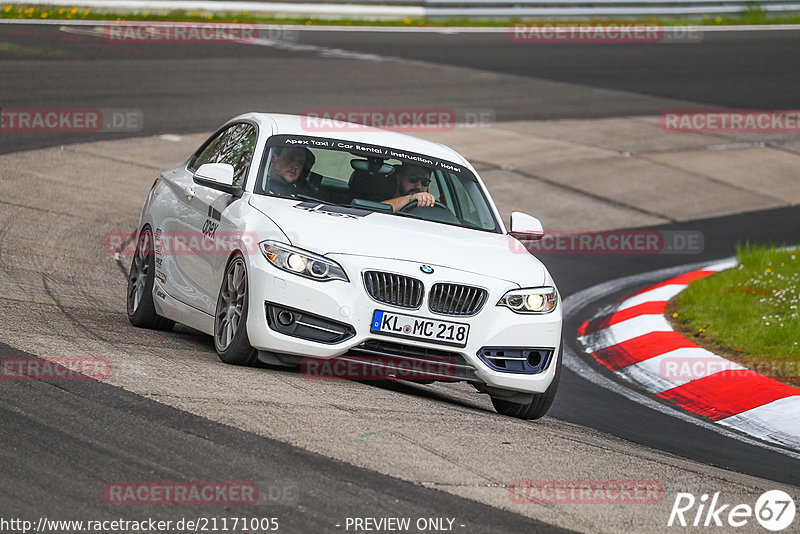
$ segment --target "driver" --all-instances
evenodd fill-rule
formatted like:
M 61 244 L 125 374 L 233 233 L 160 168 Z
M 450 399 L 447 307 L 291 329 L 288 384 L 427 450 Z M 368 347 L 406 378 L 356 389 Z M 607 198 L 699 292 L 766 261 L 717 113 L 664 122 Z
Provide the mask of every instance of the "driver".
M 267 185 L 268 193 L 281 196 L 290 196 L 309 193 L 309 187 L 305 179 L 315 162 L 315 156 L 306 148 L 293 146 L 273 147 L 274 152 L 270 162 L 267 174 L 268 181 Z
M 430 207 L 435 205 L 435 198 L 432 194 L 428 192 L 428 187 L 431 181 L 429 170 L 418 165 L 407 163 L 403 163 L 395 170 L 396 184 L 395 197 L 382 202 L 392 206 L 394 212 L 398 211 L 413 201 L 416 201 L 418 206 L 425 207 Z

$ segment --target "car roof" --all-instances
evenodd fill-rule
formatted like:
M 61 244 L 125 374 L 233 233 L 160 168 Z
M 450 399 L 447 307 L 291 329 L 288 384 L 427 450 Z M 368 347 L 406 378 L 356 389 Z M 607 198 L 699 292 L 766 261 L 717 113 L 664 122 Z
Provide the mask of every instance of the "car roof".
M 238 116 L 231 121 L 247 119 L 255 121 L 262 125 L 271 127 L 272 135 L 301 135 L 313 137 L 329 138 L 346 141 L 358 142 L 414 152 L 440 159 L 449 161 L 472 168 L 468 161 L 455 151 L 447 146 L 402 133 L 355 124 L 352 129 L 345 128 L 341 131 L 329 131 L 333 128 L 320 128 L 319 132 L 309 127 L 308 118 L 298 115 L 253 112 Z

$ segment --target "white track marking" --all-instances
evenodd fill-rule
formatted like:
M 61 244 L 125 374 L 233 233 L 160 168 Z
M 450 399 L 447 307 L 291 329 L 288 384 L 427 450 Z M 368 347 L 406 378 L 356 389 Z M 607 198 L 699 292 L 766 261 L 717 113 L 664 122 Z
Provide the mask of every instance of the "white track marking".
M 616 311 L 624 310 L 647 302 L 660 301 L 666 302 L 686 288 L 687 284 L 670 284 L 646 291 L 627 299 L 620 304 Z
M 703 268 L 703 270 L 710 271 L 715 271 L 717 272 L 736 267 L 738 265 L 738 261 L 735 257 L 727 260 L 715 263 L 707 266 Z
M 342 59 L 354 59 L 370 61 L 392 61 L 400 59 L 388 56 L 381 56 L 373 54 L 350 51 L 341 49 L 315 45 L 305 44 L 269 39 L 258 39 L 241 41 L 241 44 L 246 44 L 271 47 L 277 49 L 298 52 L 314 52 L 319 53 L 320 57 Z
M 594 352 L 635 338 L 653 332 L 659 332 L 672 331 L 671 326 L 663 315 L 648 314 L 646 315 L 640 315 L 612 325 L 599 331 L 588 334 L 580 338 L 581 342 L 586 345 L 588 352 Z
M 780 443 L 784 445 L 800 449 L 800 395 L 782 398 L 772 402 L 746 411 L 741 413 L 718 421 L 719 424 L 738 429 L 761 438 Z

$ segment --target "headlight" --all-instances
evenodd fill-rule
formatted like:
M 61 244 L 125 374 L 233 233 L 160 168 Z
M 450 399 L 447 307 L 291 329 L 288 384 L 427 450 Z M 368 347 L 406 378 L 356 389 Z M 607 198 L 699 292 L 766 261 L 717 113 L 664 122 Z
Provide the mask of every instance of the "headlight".
M 286 245 L 268 241 L 260 243 L 261 251 L 270 263 L 282 270 L 319 281 L 341 280 L 350 281 L 339 264 L 322 256 Z
M 551 312 L 556 308 L 558 297 L 554 287 L 540 287 L 527 289 L 513 290 L 506 293 L 497 304 L 499 306 L 506 306 L 518 313 L 529 314 L 546 314 Z

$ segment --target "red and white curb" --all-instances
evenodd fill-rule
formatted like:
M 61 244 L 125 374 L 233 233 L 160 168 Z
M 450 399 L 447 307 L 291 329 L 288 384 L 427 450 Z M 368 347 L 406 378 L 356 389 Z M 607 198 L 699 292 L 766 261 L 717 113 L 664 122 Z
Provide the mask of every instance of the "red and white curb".
M 687 287 L 690 282 L 736 265 L 736 260 L 729 260 L 686 273 L 640 291 L 581 325 L 578 332 L 586 351 L 598 362 L 615 373 L 689 412 L 702 416 L 714 422 L 767 441 L 800 450 L 800 390 L 766 377 L 699 347 L 674 330 L 664 316 L 667 301 Z

